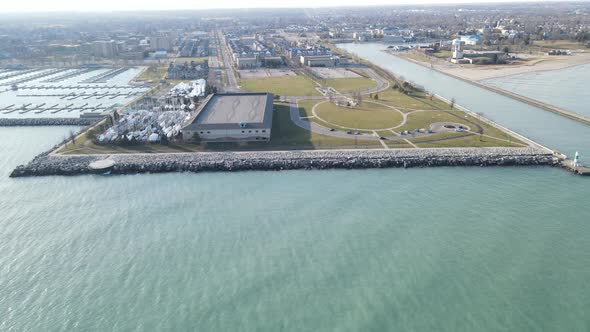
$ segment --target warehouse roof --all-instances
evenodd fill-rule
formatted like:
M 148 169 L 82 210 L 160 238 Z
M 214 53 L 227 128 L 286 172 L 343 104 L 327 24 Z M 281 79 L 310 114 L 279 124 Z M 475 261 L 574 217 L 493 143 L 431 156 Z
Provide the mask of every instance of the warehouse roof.
M 272 126 L 273 95 L 269 93 L 233 93 L 231 94 L 215 94 L 206 99 L 196 112 L 194 119 L 189 126 L 193 128 L 205 129 L 251 127 L 268 127 Z

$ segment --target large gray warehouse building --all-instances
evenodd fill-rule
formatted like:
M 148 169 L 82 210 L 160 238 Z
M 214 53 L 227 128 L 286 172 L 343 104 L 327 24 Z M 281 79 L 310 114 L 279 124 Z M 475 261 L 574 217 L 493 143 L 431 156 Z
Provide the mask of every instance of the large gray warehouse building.
M 195 112 L 192 121 L 182 129 L 183 138 L 188 141 L 198 136 L 201 141 L 226 142 L 269 141 L 271 136 L 273 105 L 273 94 L 267 93 L 237 93 L 233 94 L 215 94 L 208 97 Z

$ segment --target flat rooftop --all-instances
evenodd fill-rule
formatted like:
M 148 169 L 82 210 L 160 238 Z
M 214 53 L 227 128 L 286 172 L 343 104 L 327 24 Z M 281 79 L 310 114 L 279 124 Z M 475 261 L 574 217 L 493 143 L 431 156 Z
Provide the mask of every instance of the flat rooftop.
M 216 94 L 210 97 L 198 112 L 198 114 L 193 121 L 191 125 L 201 127 L 209 127 L 213 126 L 218 127 L 221 125 L 232 127 L 234 126 L 239 127 L 240 123 L 245 123 L 249 126 L 259 126 L 261 125 L 270 126 L 272 122 L 273 95 L 268 93 L 238 93 L 234 94 Z

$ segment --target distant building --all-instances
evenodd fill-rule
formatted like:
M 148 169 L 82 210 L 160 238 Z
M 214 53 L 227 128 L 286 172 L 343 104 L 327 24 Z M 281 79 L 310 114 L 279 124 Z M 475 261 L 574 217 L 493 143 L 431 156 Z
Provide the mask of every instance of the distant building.
M 154 36 L 150 37 L 150 48 L 155 51 L 164 50 L 169 51 L 167 50 L 172 50 L 174 45 L 174 40 L 172 37 L 166 36 Z
M 330 55 L 307 55 L 305 56 L 301 56 L 300 59 L 300 63 L 305 66 L 314 67 L 331 67 L 335 66 L 336 62 L 334 57 Z
M 460 64 L 465 63 L 472 63 L 477 62 L 477 58 L 488 58 L 487 62 L 498 63 L 506 60 L 507 56 L 504 52 L 498 51 L 483 51 L 463 50 L 462 47 L 465 42 L 458 38 L 452 41 L 452 53 L 451 62 Z
M 452 53 L 451 62 L 456 63 L 463 63 L 464 53 L 462 49 L 464 42 L 457 38 L 453 40 L 452 45 Z
M 93 54 L 95 57 L 112 58 L 118 55 L 118 46 L 116 42 L 112 40 L 110 41 L 94 41 L 92 45 Z
M 465 36 L 460 36 L 460 40 L 466 45 L 470 45 L 471 46 L 479 44 L 481 40 L 481 37 L 478 35 L 469 35 Z
M 431 47 L 428 47 L 420 46 L 415 50 L 418 52 L 423 53 L 427 55 L 431 55 L 435 53 L 435 49 Z
M 195 112 L 191 123 L 182 128 L 183 139 L 190 141 L 197 137 L 202 141 L 217 142 L 237 142 L 260 141 L 269 141 L 271 136 L 273 109 L 273 94 L 267 93 L 241 93 L 237 94 L 215 94 L 208 97 Z
M 241 57 L 236 57 L 236 63 L 238 68 L 241 69 L 248 69 L 255 68 L 258 66 L 258 62 L 257 57 L 249 57 L 245 56 L 243 57 L 239 56 Z
M 208 62 L 198 63 L 192 61 L 190 64 L 187 62 L 180 64 L 171 63 L 168 68 L 166 78 L 168 79 L 193 80 L 197 79 L 206 78 L 208 74 Z
M 405 38 L 401 36 L 395 35 L 384 35 L 383 40 L 383 42 L 394 43 L 401 43 L 405 42 Z
M 156 59 L 164 59 L 168 57 L 167 51 L 161 50 L 159 51 L 155 51 L 153 54 L 153 58 Z

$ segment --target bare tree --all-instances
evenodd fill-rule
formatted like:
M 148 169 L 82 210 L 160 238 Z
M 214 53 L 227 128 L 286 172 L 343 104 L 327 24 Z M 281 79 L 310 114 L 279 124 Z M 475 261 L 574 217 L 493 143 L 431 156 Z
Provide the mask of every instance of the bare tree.
M 70 130 L 69 134 L 69 138 L 73 146 L 76 142 L 76 135 L 74 131 L 72 130 Z
M 449 105 L 452 111 L 454 109 L 456 101 L 454 97 L 450 100 L 450 101 Z

